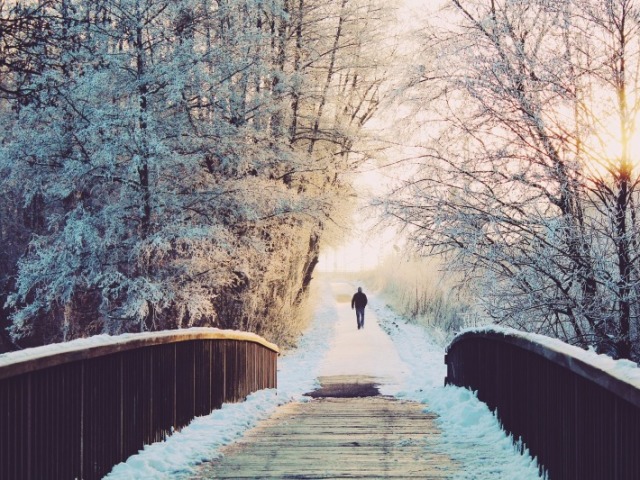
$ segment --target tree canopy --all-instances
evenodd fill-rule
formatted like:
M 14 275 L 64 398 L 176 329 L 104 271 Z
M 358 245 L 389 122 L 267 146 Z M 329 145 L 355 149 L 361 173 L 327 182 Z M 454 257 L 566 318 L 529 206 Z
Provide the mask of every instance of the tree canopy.
M 451 0 L 416 33 L 422 48 L 416 64 L 401 88 L 414 115 L 412 119 L 425 125 L 420 157 L 415 163 L 413 177 L 399 185 L 391 196 L 382 202 L 388 215 L 409 230 L 413 246 L 421 252 L 447 254 L 451 267 L 462 270 L 488 316 L 497 322 L 553 336 L 584 347 L 593 346 L 616 357 L 639 358 L 640 228 L 638 221 L 638 111 L 640 107 L 640 12 L 634 0 L 565 0 L 561 1 Z

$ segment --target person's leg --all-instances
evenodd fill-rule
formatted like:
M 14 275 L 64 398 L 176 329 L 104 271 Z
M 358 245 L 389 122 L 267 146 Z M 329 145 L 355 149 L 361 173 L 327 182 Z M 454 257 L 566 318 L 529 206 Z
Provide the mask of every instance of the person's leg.
M 356 310 L 358 325 L 358 327 L 359 329 L 364 327 L 364 309 L 358 308 Z
M 360 316 L 359 309 L 356 308 L 356 316 L 357 324 L 357 328 L 360 329 Z

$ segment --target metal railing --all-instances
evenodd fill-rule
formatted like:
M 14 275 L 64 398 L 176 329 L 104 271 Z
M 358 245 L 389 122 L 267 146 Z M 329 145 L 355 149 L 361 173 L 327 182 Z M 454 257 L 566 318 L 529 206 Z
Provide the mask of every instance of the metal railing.
M 255 335 L 211 329 L 188 329 L 190 330 L 124 335 L 97 346 L 77 341 L 77 347 L 53 354 L 51 348 L 32 349 L 41 355 L 0 355 L 0 479 L 83 479 L 88 480 L 102 478 L 115 465 L 140 450 L 143 446 L 166 438 L 171 432 L 187 425 L 194 417 L 206 415 L 226 402 L 240 401 L 256 390 L 276 387 L 277 347 Z
M 554 348 L 553 342 L 539 342 L 521 335 L 499 332 L 479 331 L 465 333 L 455 338 L 448 348 L 445 360 L 447 364 L 447 376 L 445 383 L 464 387 L 477 391 L 478 398 L 494 410 L 506 431 L 521 439 L 551 480 L 566 479 L 640 479 L 640 392 L 638 382 L 611 375 L 598 366 L 598 362 L 590 361 L 588 353 L 574 347 Z

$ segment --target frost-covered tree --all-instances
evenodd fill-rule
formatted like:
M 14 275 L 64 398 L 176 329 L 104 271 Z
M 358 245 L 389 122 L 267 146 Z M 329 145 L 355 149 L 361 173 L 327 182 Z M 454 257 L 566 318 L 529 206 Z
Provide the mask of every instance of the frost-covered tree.
M 356 65 L 357 56 L 346 44 L 357 35 L 339 27 L 316 30 L 305 2 L 242 0 L 213 1 L 207 0 L 59 0 L 41 4 L 58 41 L 46 47 L 46 55 L 56 61 L 42 62 L 39 72 L 23 83 L 30 96 L 25 103 L 6 97 L 0 121 L 6 127 L 0 152 L 3 186 L 16 204 L 34 210 L 37 225 L 22 228 L 26 252 L 20 252 L 15 281 L 6 284 L 14 338 L 30 338 L 36 343 L 97 333 L 213 325 L 271 333 L 281 340 L 287 336 L 287 318 L 303 297 L 317 260 L 318 245 L 348 192 L 340 175 L 351 167 L 345 159 L 357 134 L 337 112 L 353 107 L 356 90 L 379 82 L 376 72 L 359 73 L 339 99 L 329 95 L 337 65 Z M 361 113 L 350 114 L 362 126 L 376 107 L 372 92 L 360 100 Z M 318 76 L 327 79 L 323 97 L 306 97 L 305 88 Z M 322 7 L 346 16 L 346 1 Z M 314 124 L 314 138 L 300 139 L 297 132 Z M 314 47 L 329 44 L 331 49 L 312 59 Z M 322 134 L 331 139 L 332 148 L 320 148 Z M 325 18 L 333 26 L 348 21 Z M 331 111 L 331 122 L 318 121 Z M 303 118 L 303 112 L 315 112 L 313 117 Z M 2 217 L 2 230 L 10 223 Z
M 409 228 L 418 249 L 447 253 L 455 266 L 467 274 L 488 314 L 499 322 L 556 336 L 581 346 L 594 345 L 617 356 L 636 358 L 638 354 L 637 250 L 638 231 L 636 217 L 638 171 L 632 157 L 637 111 L 640 104 L 638 77 L 640 66 L 637 4 L 629 0 L 538 2 L 451 0 L 438 19 L 423 34 L 422 66 L 415 68 L 408 94 L 419 98 L 420 110 L 418 118 L 431 127 L 425 130 L 423 157 L 415 164 L 412 179 L 400 186 L 387 204 L 388 213 Z
M 216 84 L 235 73 L 261 68 L 260 59 L 236 56 L 232 45 L 219 44 L 210 51 L 201 50 L 194 33 L 197 19 L 188 16 L 188 2 L 121 1 L 76 7 L 77 19 L 90 18 L 89 22 L 74 21 L 71 34 L 88 36 L 80 51 L 70 52 L 69 68 L 48 72 L 51 88 L 41 93 L 39 101 L 20 109 L 6 157 L 23 159 L 11 174 L 30 181 L 22 187 L 27 200 L 40 194 L 47 205 L 56 206 L 48 217 L 48 233 L 35 238 L 21 264 L 17 291 L 11 302 L 22 306 L 15 316 L 15 332 L 32 325 L 26 321 L 57 307 L 66 332 L 76 303 L 97 307 L 99 329 L 112 332 L 133 328 L 128 322 L 138 323 L 141 328 L 187 324 L 212 316 L 213 288 L 229 284 L 234 266 L 234 252 L 252 239 L 233 234 L 238 225 L 259 221 L 263 216 L 293 209 L 275 184 L 252 172 L 267 171 L 269 163 L 287 160 L 275 148 L 260 150 L 265 135 L 246 122 L 236 104 L 240 93 Z M 207 72 L 209 55 L 228 56 L 221 71 Z M 242 152 L 224 151 L 244 143 Z M 253 103 L 264 101 L 255 94 Z M 172 320 L 163 319 L 165 310 Z
M 33 82 L 34 77 L 38 76 L 45 66 L 50 66 L 55 62 L 55 58 L 48 53 L 58 39 L 55 30 L 51 28 L 52 24 L 49 8 L 50 2 L 42 1 L 23 4 L 17 2 L 11 6 L 4 2 L 0 3 L 0 71 L 0 97 L 5 98 L 21 98 L 23 103 L 37 84 Z

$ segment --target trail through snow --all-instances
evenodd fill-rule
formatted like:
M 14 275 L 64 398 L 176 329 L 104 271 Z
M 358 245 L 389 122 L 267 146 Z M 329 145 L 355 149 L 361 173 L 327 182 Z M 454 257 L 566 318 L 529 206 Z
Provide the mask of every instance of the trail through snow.
M 409 366 L 401 359 L 393 342 L 378 324 L 376 314 L 370 309 L 365 309 L 365 327 L 361 330 L 357 329 L 355 311 L 351 309 L 350 301 L 354 291 L 354 287 L 347 283 L 334 282 L 330 285 L 333 296 L 337 301 L 336 309 L 337 319 L 329 349 L 320 364 L 320 376 L 349 375 L 357 375 L 375 377 L 381 382 L 381 393 L 388 394 L 393 394 L 400 388 L 410 371 Z
M 278 368 L 278 388 L 257 392 L 249 396 L 245 402 L 226 405 L 207 416 L 197 418 L 188 426 L 162 442 L 147 446 L 140 452 L 114 468 L 106 478 L 111 480 L 188 478 L 196 464 L 217 457 L 220 448 L 241 437 L 244 432 L 269 415 L 279 406 L 292 401 L 309 401 L 304 394 L 318 387 L 317 378 L 321 376 L 344 375 L 357 375 L 377 377 L 381 385 L 381 393 L 424 403 L 426 409 L 439 415 L 439 425 L 442 431 L 440 449 L 460 466 L 456 479 L 490 480 L 518 480 L 539 479 L 537 464 L 526 452 L 522 454 L 500 427 L 494 415 L 468 390 L 442 385 L 446 371 L 443 361 L 444 351 L 431 340 L 423 329 L 407 322 L 395 314 L 381 301 L 369 293 L 369 305 L 366 310 L 364 330 L 358 330 L 350 301 L 355 288 L 349 284 L 319 280 L 320 293 L 313 323 L 301 340 L 297 349 L 280 357 Z

